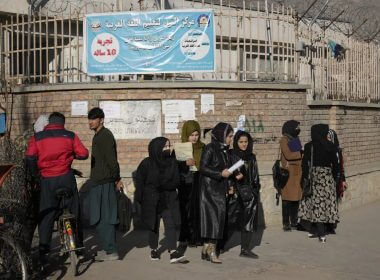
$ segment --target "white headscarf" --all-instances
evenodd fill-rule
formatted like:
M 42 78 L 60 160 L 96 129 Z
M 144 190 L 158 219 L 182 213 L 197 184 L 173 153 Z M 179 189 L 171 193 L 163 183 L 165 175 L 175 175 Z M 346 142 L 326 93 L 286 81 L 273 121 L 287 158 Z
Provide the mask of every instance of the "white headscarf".
M 34 131 L 35 133 L 43 131 L 45 127 L 49 122 L 49 115 L 40 115 L 34 124 Z

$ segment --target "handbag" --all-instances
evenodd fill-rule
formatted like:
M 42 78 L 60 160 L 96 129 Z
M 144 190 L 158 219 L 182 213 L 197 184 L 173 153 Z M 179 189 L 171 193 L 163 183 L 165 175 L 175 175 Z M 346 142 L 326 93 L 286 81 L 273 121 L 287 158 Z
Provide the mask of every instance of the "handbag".
M 289 178 L 289 173 L 288 169 L 284 168 L 281 166 L 280 153 L 280 148 L 278 158 L 275 162 L 272 168 L 273 180 L 274 186 L 278 193 L 281 193 L 281 191 L 285 186 Z
M 254 195 L 253 190 L 251 186 L 247 184 L 241 184 L 243 185 L 238 184 L 236 187 L 241 198 L 243 202 L 247 202 L 251 201 L 254 197 Z
M 304 198 L 309 197 L 312 195 L 313 176 L 312 172 L 313 162 L 313 146 L 311 146 L 311 159 L 308 163 L 309 167 L 308 177 L 307 178 L 303 178 L 302 185 L 302 193 Z

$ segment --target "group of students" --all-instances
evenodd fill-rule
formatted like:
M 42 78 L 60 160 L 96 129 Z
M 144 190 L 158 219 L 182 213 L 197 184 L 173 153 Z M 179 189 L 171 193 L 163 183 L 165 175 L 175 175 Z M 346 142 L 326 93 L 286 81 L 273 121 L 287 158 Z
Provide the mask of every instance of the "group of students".
M 241 247 L 240 256 L 255 259 L 259 257 L 250 250 L 251 241 L 258 224 L 258 209 L 260 198 L 260 184 L 258 167 L 256 157 L 253 151 L 253 138 L 248 132 L 238 130 L 235 134 L 231 125 L 220 122 L 211 131 L 211 142 L 206 145 L 201 142 L 201 129 L 198 122 L 191 120 L 183 124 L 181 138 L 182 142 L 192 142 L 193 156 L 185 161 L 178 161 L 170 141 L 164 137 L 157 137 L 150 141 L 148 148 L 149 156 L 140 163 L 134 175 L 136 189 L 134 199 L 141 207 L 140 218 L 144 226 L 149 232 L 150 256 L 152 260 L 160 260 L 159 243 L 159 229 L 162 218 L 165 231 L 166 243 L 171 263 L 179 263 L 187 261 L 184 254 L 188 246 L 202 246 L 201 258 L 217 264 L 222 263 L 219 256 L 233 231 L 237 230 L 241 231 Z M 288 231 L 295 227 L 301 226 L 309 231 L 309 237 L 319 237 L 321 241 L 325 242 L 326 227 L 333 230 L 339 220 L 337 202 L 346 187 L 344 175 L 343 160 L 336 133 L 323 124 L 314 125 L 311 129 L 311 142 L 307 143 L 303 149 L 298 136 L 300 132 L 299 122 L 292 120 L 284 123 L 280 145 L 282 167 L 289 169 L 289 179 L 282 191 L 282 207 L 284 231 Z M 74 159 L 86 159 L 89 153 L 76 134 L 65 129 L 65 116 L 56 112 L 50 115 L 41 126 L 29 142 L 26 156 L 32 176 L 39 179 L 40 190 L 39 219 L 40 255 L 42 262 L 46 263 L 51 241 L 54 219 L 59 211 L 59 205 L 55 193 L 58 188 L 69 187 L 74 195 L 70 202 L 72 212 L 79 217 L 79 204 L 77 187 L 71 165 Z M 117 156 L 116 142 L 111 131 L 104 127 L 104 113 L 101 108 L 92 108 L 88 114 L 89 126 L 95 133 L 92 143 L 90 185 L 89 201 L 90 224 L 96 227 L 97 233 L 102 249 L 97 252 L 96 260 L 107 261 L 119 259 L 116 238 L 115 227 L 118 222 L 116 192 L 123 188 Z M 314 176 L 313 195 L 306 197 L 302 196 L 301 180 L 308 177 L 309 170 Z M 83 235 L 81 229 L 76 239 L 80 247 L 83 243 Z M 229 168 L 240 161 L 240 168 L 233 171 Z M 313 168 L 309 169 L 309 163 L 313 157 Z M 179 227 L 180 233 L 177 239 L 177 232 Z
M 206 145 L 200 141 L 201 130 L 199 124 L 195 121 L 186 121 L 183 126 L 181 138 L 182 142 L 191 142 L 193 146 L 193 157 L 185 161 L 177 161 L 169 139 L 162 137 L 154 138 L 149 145 L 149 156 L 142 161 L 138 167 L 135 178 L 136 186 L 135 201 L 141 204 L 141 218 L 143 222 L 149 229 L 149 244 L 151 251 L 151 260 L 157 260 L 161 257 L 158 251 L 158 231 L 161 217 L 165 228 L 166 245 L 170 254 L 170 263 L 185 262 L 184 252 L 187 246 L 203 245 L 201 257 L 214 263 L 221 263 L 219 252 L 223 250 L 231 231 L 235 229 L 241 230 L 242 243 L 240 256 L 254 258 L 259 257 L 250 250 L 252 234 L 257 224 L 257 209 L 259 198 L 260 184 L 256 158 L 252 152 L 253 140 L 249 133 L 239 130 L 234 137 L 233 128 L 228 124 L 220 122 L 211 130 L 211 143 Z M 245 163 L 236 171 L 232 173 L 227 169 L 242 159 Z M 176 228 L 180 226 L 179 243 L 177 248 Z M 233 142 L 233 149 L 229 148 Z M 194 165 L 196 169 L 189 168 Z
M 149 156 L 140 163 L 136 173 L 136 186 L 135 201 L 141 204 L 141 218 L 149 230 L 149 243 L 152 261 L 160 259 L 158 249 L 158 231 L 161 217 L 165 228 L 166 245 L 169 250 L 171 263 L 181 262 L 185 260 L 184 252 L 187 246 L 194 246 L 202 244 L 201 258 L 218 264 L 222 263 L 219 256 L 234 229 L 241 231 L 241 257 L 258 258 L 249 248 L 258 220 L 258 208 L 260 197 L 260 183 L 256 157 L 253 153 L 253 139 L 250 134 L 244 131 L 237 131 L 234 136 L 234 129 L 227 123 L 220 122 L 211 131 L 211 143 L 206 145 L 200 141 L 201 130 L 197 121 L 188 121 L 183 124 L 181 142 L 191 142 L 193 146 L 193 158 L 183 161 L 177 161 L 169 139 L 162 137 L 154 138 L 149 145 Z M 279 148 L 282 167 L 289 171 L 289 179 L 281 192 L 282 202 L 283 230 L 301 229 L 308 231 L 310 238 L 318 238 L 322 243 L 326 243 L 326 234 L 335 232 L 336 225 L 339 221 L 338 202 L 347 186 L 345 181 L 342 151 L 339 146 L 337 134 L 324 123 L 311 126 L 311 140 L 303 148 L 299 137 L 301 124 L 293 119 L 284 123 Z M 308 172 L 312 172 L 312 193 L 307 196 L 303 195 L 302 183 L 310 177 Z M 229 168 L 242 159 L 244 164 L 234 172 L 230 172 Z M 179 239 L 176 238 L 176 228 L 180 225 Z M 191 166 L 195 166 L 197 171 L 192 171 Z
M 283 125 L 282 132 L 283 136 L 280 141 L 281 161 L 281 165 L 289 171 L 289 179 L 281 192 L 282 202 L 282 209 L 283 227 L 284 231 L 290 231 L 293 229 L 302 229 L 308 231 L 310 238 L 318 238 L 322 243 L 326 243 L 326 235 L 330 233 L 335 233 L 336 226 L 339 221 L 338 203 L 347 187 L 344 170 L 344 166 L 343 157 L 336 132 L 329 128 L 328 124 L 316 124 L 311 127 L 311 141 L 306 144 L 303 149 L 299 138 L 300 128 L 300 122 L 293 120 L 289 120 Z M 309 180 L 312 182 L 311 193 L 306 196 L 303 190 L 303 183 Z

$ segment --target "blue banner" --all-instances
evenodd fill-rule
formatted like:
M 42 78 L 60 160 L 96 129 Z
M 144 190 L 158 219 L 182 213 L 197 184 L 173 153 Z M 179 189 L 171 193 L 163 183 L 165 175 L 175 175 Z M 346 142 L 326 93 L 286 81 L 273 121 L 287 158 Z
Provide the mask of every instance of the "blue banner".
M 125 12 L 87 15 L 84 21 L 84 64 L 88 75 L 136 74 L 159 73 L 204 72 L 213 72 L 215 68 L 215 47 L 214 18 L 213 11 L 208 9 L 200 10 L 166 10 L 150 12 Z

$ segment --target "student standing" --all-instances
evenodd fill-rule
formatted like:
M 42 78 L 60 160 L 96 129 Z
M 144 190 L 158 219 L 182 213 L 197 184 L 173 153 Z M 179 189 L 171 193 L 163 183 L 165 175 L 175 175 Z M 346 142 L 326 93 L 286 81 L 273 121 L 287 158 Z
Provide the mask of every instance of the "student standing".
M 120 170 L 117 158 L 116 142 L 111 131 L 104 127 L 104 111 L 97 107 L 90 110 L 88 114 L 89 128 L 95 132 L 92 142 L 91 167 L 90 179 L 91 187 L 89 192 L 90 208 L 90 225 L 96 226 L 97 237 L 100 242 L 102 249 L 98 251 L 95 260 L 102 261 L 110 261 L 119 259 L 116 242 L 116 224 L 118 223 L 117 214 L 117 203 L 116 190 L 124 188 L 120 176 Z

